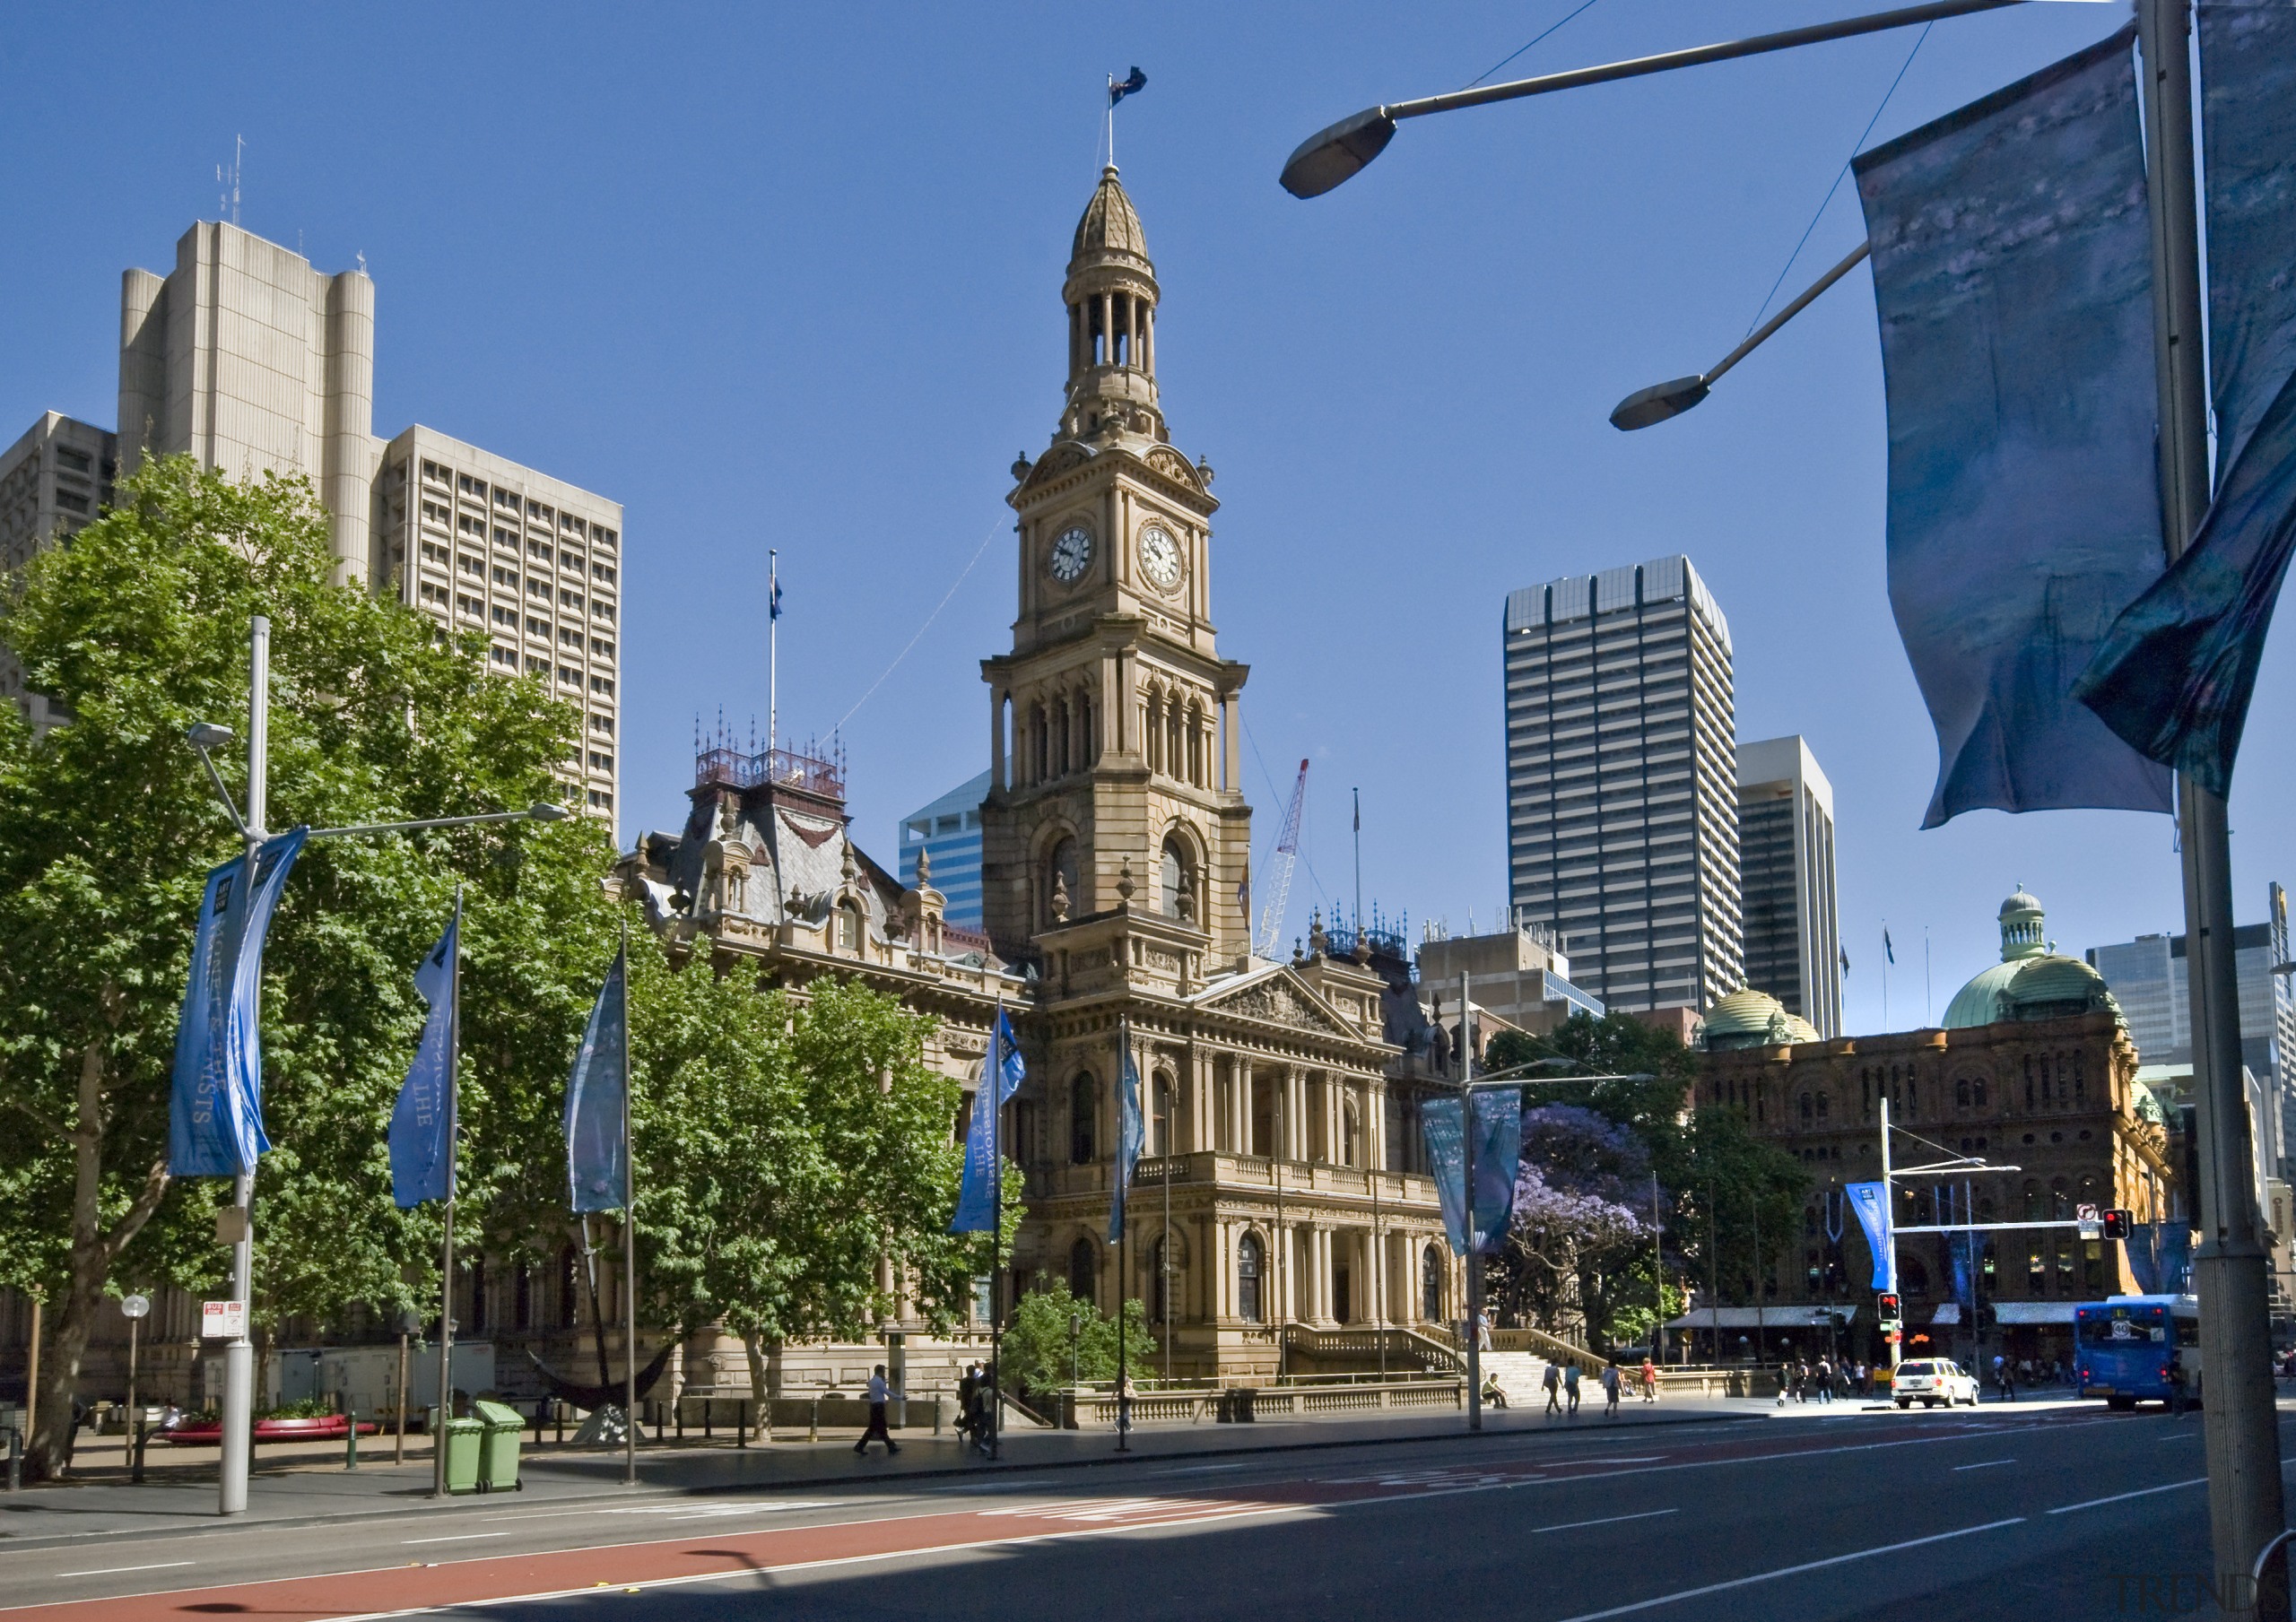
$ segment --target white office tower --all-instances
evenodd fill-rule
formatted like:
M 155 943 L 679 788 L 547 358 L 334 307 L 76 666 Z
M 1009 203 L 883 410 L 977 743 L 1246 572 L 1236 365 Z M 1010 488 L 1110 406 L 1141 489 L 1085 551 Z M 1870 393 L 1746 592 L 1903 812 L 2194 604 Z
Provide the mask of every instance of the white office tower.
M 1504 620 L 1510 903 L 1518 924 L 1544 924 L 1568 939 L 1573 981 L 1616 1012 L 1704 1007 L 1744 984 L 1732 655 L 1726 621 L 1686 557 L 1678 555 L 1522 589 L 1508 595 Z
M 1797 735 L 1740 744 L 1737 753 L 1738 813 L 1745 983 L 1771 995 L 1829 1038 L 1841 1035 L 1841 1001 L 1834 821 L 1830 784 L 1803 738 Z
M 186 453 L 233 478 L 272 472 L 308 476 L 328 513 L 337 579 L 397 598 L 448 629 L 487 631 L 493 669 L 543 675 L 553 695 L 582 707 L 581 741 L 563 771 L 582 808 L 611 817 L 617 790 L 622 507 L 618 504 L 420 425 L 386 442 L 373 435 L 375 284 L 363 269 L 320 273 L 302 256 L 226 222 L 199 221 L 180 239 L 172 273 L 130 269 L 123 276 L 118 407 L 122 460 L 131 472 L 147 446 L 155 454 Z

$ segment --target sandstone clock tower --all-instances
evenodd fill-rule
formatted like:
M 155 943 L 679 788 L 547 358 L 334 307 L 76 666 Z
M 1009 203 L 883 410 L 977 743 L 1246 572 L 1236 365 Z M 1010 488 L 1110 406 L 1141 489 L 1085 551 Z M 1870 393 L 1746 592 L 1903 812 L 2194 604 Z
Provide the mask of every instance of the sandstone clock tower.
M 1154 942 L 1135 940 L 1129 950 L 1172 961 L 1178 986 L 1239 966 L 1248 954 L 1249 810 L 1240 791 L 1238 699 L 1248 667 L 1219 658 L 1210 612 L 1211 469 L 1172 448 L 1160 407 L 1155 371 L 1158 286 L 1137 213 L 1109 166 L 1077 225 L 1065 281 L 1067 370 L 1064 410 L 1048 449 L 1015 463 L 1019 606 L 1011 652 L 982 663 L 992 697 L 991 785 L 982 811 L 986 926 L 1002 957 L 1035 963 L 1057 993 L 1074 979 L 1079 950 L 1107 958 L 1109 943 L 1083 941 L 1077 926 L 1118 911 L 1153 924 Z

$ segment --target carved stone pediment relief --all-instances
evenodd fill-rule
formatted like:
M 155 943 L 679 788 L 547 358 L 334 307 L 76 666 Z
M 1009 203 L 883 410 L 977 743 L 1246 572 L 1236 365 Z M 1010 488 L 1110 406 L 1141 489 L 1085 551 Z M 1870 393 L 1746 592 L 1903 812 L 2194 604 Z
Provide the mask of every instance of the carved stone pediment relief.
M 1305 997 L 1284 977 L 1273 976 L 1211 1001 L 1209 1008 L 1285 1026 L 1330 1035 L 1354 1036 Z

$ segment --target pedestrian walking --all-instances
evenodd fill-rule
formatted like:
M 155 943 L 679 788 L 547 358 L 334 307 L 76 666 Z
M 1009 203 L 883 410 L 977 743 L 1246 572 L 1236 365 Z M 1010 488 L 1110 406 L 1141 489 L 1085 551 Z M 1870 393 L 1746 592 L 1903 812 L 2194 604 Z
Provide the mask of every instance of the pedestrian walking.
M 1856 1364 L 1855 1375 L 1855 1389 L 1859 1396 L 1870 1396 L 1872 1392 L 1870 1366 L 1865 1360 L 1861 1359 Z
M 1600 1376 L 1605 1397 L 1605 1416 L 1606 1419 L 1615 1417 L 1620 1403 L 1622 1377 L 1621 1370 L 1615 1361 L 1606 1363 Z
M 975 1393 L 981 1383 L 981 1365 L 977 1361 L 969 1365 L 958 1384 L 956 1429 L 961 1438 L 970 1441 L 972 1437 L 975 1421 Z
M 1561 1374 L 1559 1365 L 1550 1362 L 1546 1366 L 1543 1375 L 1542 1383 L 1545 1398 L 1545 1414 L 1561 1413 Z
M 1834 1371 L 1830 1359 L 1821 1357 L 1815 1368 L 1816 1390 L 1820 1402 L 1830 1405 L 1834 1398 Z
M 1493 1350 L 1492 1323 L 1489 1310 L 1485 1308 L 1478 1313 L 1476 1331 L 1478 1349 L 1483 1351 Z
M 1646 1354 L 1639 1369 L 1642 1400 L 1646 1402 L 1655 1402 L 1657 1397 L 1657 1385 L 1656 1369 L 1651 1358 Z
M 1581 1372 L 1577 1364 L 1573 1363 L 1565 1367 L 1563 1381 L 1567 1411 L 1567 1417 L 1575 1417 L 1580 1403 Z
M 869 1413 L 867 1427 L 854 1448 L 857 1455 L 864 1454 L 871 1440 L 883 1441 L 889 1456 L 901 1451 L 891 1437 L 887 1422 L 887 1405 L 891 1392 L 885 1376 L 885 1365 L 875 1366 L 867 1385 Z

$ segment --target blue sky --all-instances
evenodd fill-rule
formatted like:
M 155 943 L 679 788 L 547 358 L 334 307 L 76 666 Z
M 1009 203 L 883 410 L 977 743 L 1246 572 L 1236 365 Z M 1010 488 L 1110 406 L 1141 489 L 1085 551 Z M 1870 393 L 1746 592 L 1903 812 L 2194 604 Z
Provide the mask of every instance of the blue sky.
M 695 714 L 763 718 L 765 549 L 783 551 L 783 729 L 827 733 L 949 597 L 909 655 L 844 726 L 863 842 L 890 861 L 898 817 L 986 764 L 980 657 L 1007 644 L 1014 586 L 1006 467 L 1045 446 L 1058 406 L 1064 347 L 1058 290 L 1071 230 L 1094 182 L 1102 77 L 1140 64 L 1151 82 L 1119 112 L 1118 154 L 1165 287 L 1157 355 L 1174 442 L 1219 472 L 1213 592 L 1224 653 L 1248 663 L 1247 771 L 1263 858 L 1298 759 L 1314 759 L 1295 909 L 1350 889 L 1346 790 L 1362 787 L 1366 894 L 1457 929 L 1496 915 L 1505 890 L 1499 618 L 1507 589 L 1686 551 L 1725 606 L 1735 638 L 1741 736 L 1805 733 L 1836 787 L 1851 1029 L 1881 1028 L 1883 920 L 1897 943 L 1888 1024 L 1920 1017 L 1926 926 L 1934 1008 L 1995 954 L 1994 907 L 2019 880 L 2042 897 L 2064 949 L 2182 925 L 2168 821 L 2116 813 L 1977 814 L 1919 833 L 1936 753 L 1883 594 L 1883 391 L 1869 280 L 1857 271 L 1683 420 L 1625 437 L 1604 419 L 1630 389 L 1708 366 L 1741 336 L 1914 41 L 1897 33 L 1411 124 L 1361 178 L 1311 204 L 1277 189 L 1281 160 L 1304 134 L 1365 105 L 1464 85 L 1577 4 L 1328 4 L 1091 7 L 39 7 L 12 18 L 0 136 L 17 157 L 16 226 L 0 239 L 0 438 L 48 408 L 112 423 L 119 271 L 171 266 L 175 239 L 218 206 L 213 169 L 246 134 L 244 225 L 340 270 L 363 252 L 378 286 L 378 431 L 420 421 L 615 498 L 627 505 L 623 837 L 682 818 Z M 2122 7 L 2058 3 L 1938 25 L 1912 63 L 1872 139 L 1928 119 L 2109 31 Z M 1536 73 L 1850 13 L 1851 0 L 1602 0 L 1507 70 Z M 2279 643 L 2267 657 L 2232 803 L 2239 917 L 2257 918 L 2294 822 L 2287 735 L 2296 678 Z M 1861 238 L 1855 195 L 1843 184 L 1786 284 L 1790 294 Z

